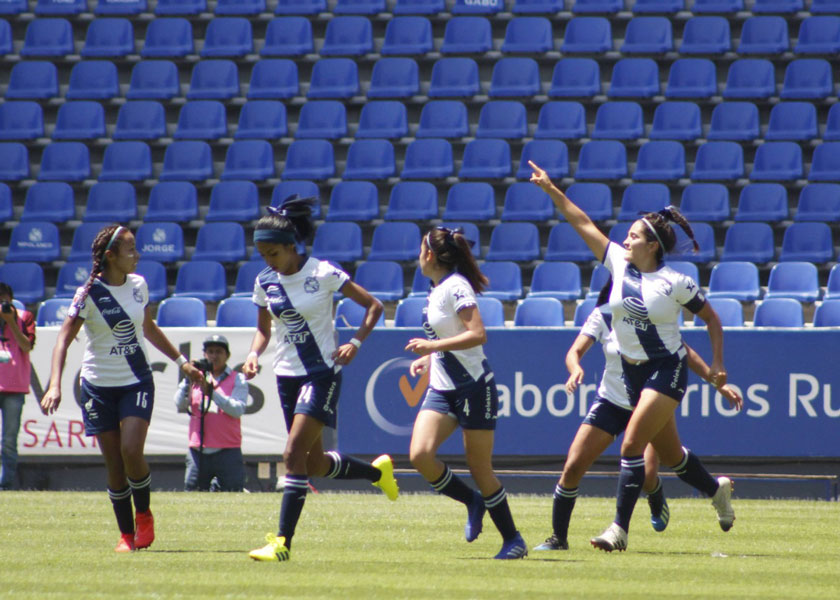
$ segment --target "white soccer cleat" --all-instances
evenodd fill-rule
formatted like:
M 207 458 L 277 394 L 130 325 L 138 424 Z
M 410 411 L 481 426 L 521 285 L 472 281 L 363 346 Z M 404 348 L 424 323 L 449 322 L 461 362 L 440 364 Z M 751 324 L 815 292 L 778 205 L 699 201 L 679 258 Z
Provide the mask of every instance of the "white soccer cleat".
M 728 477 L 719 477 L 717 480 L 719 487 L 712 499 L 712 503 L 717 513 L 720 527 L 725 532 L 729 531 L 733 525 L 735 517 L 731 502 L 731 497 L 734 484 Z
M 591 539 L 590 543 L 596 548 L 609 552 L 616 550 L 623 551 L 627 549 L 628 537 L 626 531 L 617 524 L 613 523 L 599 536 Z

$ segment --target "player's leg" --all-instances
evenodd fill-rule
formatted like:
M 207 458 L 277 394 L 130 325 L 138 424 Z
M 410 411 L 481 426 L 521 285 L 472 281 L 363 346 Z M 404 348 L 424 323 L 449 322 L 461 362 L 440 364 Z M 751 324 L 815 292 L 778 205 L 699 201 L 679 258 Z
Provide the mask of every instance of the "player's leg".
M 643 489 L 648 495 L 647 499 L 651 513 L 651 523 L 654 530 L 658 532 L 664 531 L 668 524 L 670 516 L 669 508 L 666 501 L 662 481 L 658 473 L 660 464 L 658 455 L 652 444 L 648 444 L 644 452 L 645 474 Z
M 132 502 L 131 489 L 126 478 L 121 452 L 120 430 L 112 430 L 96 434 L 97 443 L 104 459 L 107 473 L 108 493 L 110 499 L 121 536 L 120 540 L 115 548 L 116 552 L 129 552 L 135 549 L 135 527 Z
M 349 455 L 333 450 L 324 452 L 322 438 L 318 438 L 309 454 L 307 466 L 310 475 L 338 479 L 364 479 L 382 490 L 390 500 L 396 500 L 398 496 L 398 486 L 393 475 L 393 463 L 389 455 L 382 455 L 370 463 Z
M 149 422 L 144 418 L 136 416 L 130 416 L 123 419 L 121 425 L 121 452 L 129 485 L 131 489 L 134 502 L 136 527 L 135 540 L 135 546 L 139 549 L 149 547 L 155 539 L 154 526 L 154 520 L 150 507 L 151 473 L 144 455 L 144 448 Z

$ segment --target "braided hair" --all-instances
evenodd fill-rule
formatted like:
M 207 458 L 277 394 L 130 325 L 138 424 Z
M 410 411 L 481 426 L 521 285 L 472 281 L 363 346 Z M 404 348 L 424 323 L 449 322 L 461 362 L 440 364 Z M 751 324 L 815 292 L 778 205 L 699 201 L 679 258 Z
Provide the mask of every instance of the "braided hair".
M 644 230 L 646 240 L 650 242 L 659 242 L 659 247 L 656 255 L 657 261 L 661 262 L 665 254 L 671 252 L 676 244 L 676 235 L 670 222 L 677 223 L 692 242 L 694 253 L 698 252 L 700 248 L 692 229 L 685 217 L 674 207 L 670 205 L 657 212 L 643 214 L 642 219 L 646 226 Z
M 255 228 L 255 241 L 267 241 L 276 243 L 295 244 L 305 244 L 311 239 L 315 231 L 315 227 L 312 215 L 312 208 L 317 199 L 316 197 L 301 198 L 297 193 L 282 201 L 278 207 L 267 207 L 268 214 L 260 218 Z M 258 235 L 259 231 L 275 234 L 274 236 L 264 234 Z
M 129 231 L 120 225 L 114 225 L 107 226 L 98 232 L 91 246 L 93 263 L 89 277 L 82 289 L 77 293 L 72 302 L 69 310 L 68 315 L 72 317 L 76 317 L 83 306 L 91 288 L 97 277 L 101 275 L 104 269 L 104 263 L 106 251 L 113 249 L 120 243 L 118 232 L 121 233 L 119 230 Z
M 471 250 L 474 243 L 465 237 L 462 228 L 451 229 L 444 227 L 437 227 L 427 233 L 424 239 L 428 249 L 432 251 L 438 263 L 451 270 L 459 273 L 466 278 L 476 293 L 480 293 L 489 285 L 489 280 L 480 270 Z

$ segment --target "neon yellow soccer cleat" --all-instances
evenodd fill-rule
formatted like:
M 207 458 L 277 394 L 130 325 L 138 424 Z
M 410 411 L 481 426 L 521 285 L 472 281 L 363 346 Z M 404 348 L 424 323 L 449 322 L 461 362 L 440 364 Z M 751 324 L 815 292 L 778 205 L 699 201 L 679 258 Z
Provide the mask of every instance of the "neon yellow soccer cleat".
M 398 485 L 393 474 L 393 463 L 391 457 L 387 455 L 382 455 L 373 461 L 372 465 L 380 470 L 382 474 L 378 482 L 372 482 L 372 485 L 381 489 L 389 500 L 395 501 L 398 497 L 399 491 Z
M 282 562 L 290 560 L 290 551 L 285 544 L 286 542 L 285 537 L 278 537 L 270 533 L 265 535 L 267 544 L 261 548 L 253 550 L 249 553 L 249 557 L 254 560 L 261 561 L 273 561 Z

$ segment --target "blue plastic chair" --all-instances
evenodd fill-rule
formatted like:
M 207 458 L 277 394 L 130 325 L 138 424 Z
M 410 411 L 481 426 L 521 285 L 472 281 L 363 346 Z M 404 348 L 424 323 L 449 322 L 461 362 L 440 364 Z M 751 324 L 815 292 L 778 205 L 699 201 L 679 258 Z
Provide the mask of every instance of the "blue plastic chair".
M 489 97 L 530 97 L 541 93 L 541 85 L 538 65 L 534 59 L 530 58 L 506 57 L 497 61 L 493 69 L 489 92 Z
M 767 59 L 738 59 L 730 65 L 723 94 L 723 98 L 766 98 L 775 95 L 776 87 L 774 65 Z
M 84 285 L 89 277 L 92 264 L 90 259 L 81 261 L 67 261 L 59 270 L 56 281 L 55 298 L 72 298 L 75 294 L 78 288 Z
M 17 181 L 29 177 L 29 163 L 28 152 L 26 146 L 18 142 L 5 142 L 0 144 L 0 181 Z
M 712 13 L 735 13 L 744 10 L 744 0 L 695 0 L 692 7 L 692 11 L 699 14 Z
M 321 56 L 358 56 L 373 52 L 373 39 L 371 23 L 366 17 L 356 16 L 336 16 L 327 23 L 323 44 L 319 52 Z
M 812 0 L 810 7 L 810 12 L 813 14 L 835 14 L 840 12 L 840 4 L 835 0 Z
M 481 237 L 478 227 L 475 223 L 463 221 L 458 222 L 445 222 L 440 225 L 450 229 L 461 229 L 465 238 L 473 243 L 471 249 L 473 256 L 478 260 L 481 256 Z
M 368 101 L 362 108 L 359 120 L 358 128 L 355 135 L 356 139 L 365 138 L 401 138 L 408 135 L 408 128 L 407 111 L 405 105 L 398 101 Z
M 549 97 L 591 97 L 601 93 L 601 82 L 599 65 L 595 60 L 588 58 L 562 58 L 555 66 L 550 87 L 548 93 Z
M 285 179 L 312 179 L 316 180 L 325 179 L 334 175 L 335 171 L 335 165 L 332 145 L 326 140 L 295 140 L 288 147 L 283 175 Z
M 293 97 L 299 93 L 298 72 L 296 64 L 288 59 L 261 59 L 253 67 L 247 95 L 247 99 L 281 99 Z
M 282 102 L 271 100 L 250 100 L 242 106 L 236 131 L 234 135 L 234 139 L 273 139 L 287 136 L 288 131 L 286 108 Z
M 416 16 L 398 16 L 390 20 L 386 27 L 384 39 L 380 52 L 383 56 L 394 55 L 415 55 L 424 54 L 433 50 L 433 40 L 431 23 L 428 18 Z
M 327 11 L 327 5 L 326 0 L 278 0 L 275 13 L 279 15 L 313 15 Z
M 85 210 L 83 216 L 83 221 L 94 222 L 124 223 L 137 219 L 137 205 L 135 187 L 126 181 L 120 181 L 104 182 L 100 181 L 92 186 L 89 191 Z
M 28 11 L 28 2 L 25 0 L 11 0 L 8 2 L 3 2 L 0 6 L 0 14 L 4 14 L 13 15 Z
M 494 193 L 492 186 L 484 182 L 458 182 L 449 189 L 443 214 L 443 219 L 449 221 L 479 221 L 493 219 L 496 213 Z
M 161 263 L 151 260 L 141 260 L 138 263 L 135 272 L 143 277 L 146 281 L 149 293 L 149 302 L 159 302 L 165 298 L 168 294 L 166 269 Z
M 191 183 L 183 181 L 159 182 L 151 189 L 146 213 L 143 221 L 150 222 L 185 222 L 196 219 L 198 215 L 198 209 L 197 192 L 195 186 Z
M 388 206 L 384 215 L 385 221 L 420 221 L 438 218 L 438 196 L 436 187 L 430 182 L 422 182 L 400 181 L 391 190 Z
M 593 129 L 591 135 L 592 139 L 636 139 L 643 136 L 644 126 L 641 106 L 635 102 L 627 102 L 613 101 L 602 104 L 597 110 Z
M 517 182 L 508 187 L 501 216 L 501 221 L 530 221 L 543 222 L 554 217 L 555 210 L 553 203 L 548 195 L 532 184 L 524 182 Z
M 807 58 L 790 61 L 786 68 L 780 97 L 784 99 L 820 99 L 835 95 L 833 78 L 831 65 L 825 59 Z
M 580 269 L 576 263 L 569 262 L 545 261 L 537 265 L 533 273 L 530 290 L 527 297 L 532 298 L 548 297 L 563 301 L 577 300 L 582 295 Z
M 143 223 L 138 229 L 135 235 L 137 248 L 143 257 L 148 260 L 155 260 L 161 262 L 170 262 L 182 259 L 184 255 L 183 231 L 177 223 L 161 222 Z M 91 253 L 89 244 L 86 252 Z
M 655 140 L 677 140 L 686 141 L 698 139 L 702 134 L 702 126 L 700 108 L 695 102 L 666 101 L 658 105 L 655 110 L 649 137 Z
M 163 167 L 159 177 L 160 181 L 201 181 L 213 177 L 213 166 L 210 146 L 206 142 L 200 141 L 175 141 L 168 145 L 164 154 Z
M 825 300 L 816 308 L 813 319 L 813 327 L 840 327 L 840 300 Z
M 408 145 L 406 151 L 404 165 L 401 177 L 407 179 L 443 178 L 452 175 L 454 168 L 454 163 L 451 144 L 447 141 L 442 139 L 417 139 Z
M 775 252 L 773 233 L 772 229 L 767 223 L 735 223 L 727 229 L 721 259 L 725 261 L 749 261 L 755 263 L 765 263 L 773 259 Z
M 753 7 L 753 12 L 757 14 L 772 13 L 795 13 L 804 10 L 804 0 L 755 0 Z
M 670 260 L 688 261 L 694 263 L 705 263 L 715 260 L 717 255 L 715 240 L 715 233 L 713 227 L 707 223 L 697 222 L 691 225 L 699 250 L 695 253 L 693 246 L 686 233 L 678 226 L 673 226 L 676 236 L 676 244 L 674 249 L 669 256 Z
M 109 61 L 101 61 L 82 61 L 76 64 L 71 71 L 68 89 L 65 95 L 66 99 L 95 99 L 100 100 L 113 98 L 120 95 L 117 68 L 115 64 Z
M 193 67 L 189 89 L 186 95 L 187 99 L 205 99 L 218 100 L 229 99 L 240 95 L 238 70 L 236 65 L 233 61 L 224 59 L 212 59 L 198 62 Z
M 92 21 L 88 27 L 85 43 L 81 51 L 81 57 L 121 57 L 135 52 L 134 45 L 134 33 L 130 20 L 123 18 L 99 18 Z
M 310 87 L 307 94 L 307 98 L 349 98 L 359 93 L 359 86 L 358 69 L 356 63 L 348 58 L 324 58 L 317 61 L 313 66 L 310 81 Z
M 431 282 L 429 278 L 423 275 L 420 267 L 419 266 L 415 268 L 411 289 L 408 296 L 411 297 L 421 297 L 425 303 L 425 301 L 431 286 Z
M 624 222 L 619 222 L 609 228 L 608 235 L 608 239 L 613 242 L 620 245 L 622 244 L 626 238 L 633 223 L 634 222 L 626 221 Z
M 660 89 L 658 67 L 654 60 L 647 58 L 623 58 L 616 63 L 613 69 L 610 85 L 607 93 L 608 97 L 634 97 L 649 98 L 660 94 Z
M 13 52 L 12 33 L 10 24 L 5 20 L 0 20 L 0 55 L 10 54 Z
M 0 219 L 7 221 L 12 220 L 13 212 L 12 206 L 11 191 L 8 185 L 4 183 L 0 183 Z
M 779 261 L 806 261 L 814 263 L 823 263 L 832 260 L 834 256 L 832 230 L 827 224 L 818 222 L 797 222 L 787 227 L 784 233 Z
M 158 0 L 155 10 L 155 15 L 195 15 L 207 11 L 206 0 Z
M 93 12 L 98 15 L 134 15 L 147 12 L 148 8 L 147 0 L 130 0 L 126 1 L 118 0 L 97 0 L 96 6 Z
M 333 12 L 336 14 L 358 14 L 371 15 L 386 12 L 386 7 L 385 0 L 337 0 Z
M 514 0 L 514 4 L 512 10 L 513 14 L 552 14 L 564 10 L 564 2 L 561 0 Z
M 549 233 L 549 237 L 544 257 L 545 261 L 554 261 L 589 262 L 595 260 L 593 253 L 582 239 L 574 230 L 569 223 L 564 222 L 553 226 Z
M 671 65 L 665 91 L 665 98 L 708 98 L 717 95 L 717 78 L 715 65 L 711 60 L 698 58 L 680 58 Z
M 206 327 L 206 310 L 205 303 L 201 300 L 191 297 L 171 297 L 163 300 L 158 307 L 156 319 L 158 326 L 163 327 Z
M 362 240 L 361 229 L 358 224 L 345 222 L 326 222 L 317 229 L 313 242 L 312 255 L 322 260 L 329 260 L 337 262 L 351 262 L 362 258 Z
M 575 179 L 617 179 L 627 176 L 627 164 L 626 149 L 623 143 L 611 140 L 594 140 L 586 143 L 581 147 L 577 170 L 575 174 Z
M 729 190 L 725 185 L 717 183 L 693 183 L 683 188 L 680 210 L 683 215 L 689 222 L 700 221 L 706 221 L 717 222 L 729 219 L 730 213 L 730 207 Z
M 434 100 L 425 104 L 421 112 L 418 128 L 415 134 L 417 138 L 455 138 L 467 136 L 469 128 L 466 107 L 462 102 L 454 100 Z
M 744 187 L 741 192 L 737 211 L 735 215 L 735 221 L 773 222 L 788 219 L 788 197 L 786 187 L 776 183 L 765 183 L 759 184 L 753 183 Z
M 723 327 L 744 327 L 743 308 L 741 302 L 731 298 L 709 298 L 709 303 L 718 315 Z M 696 314 L 694 317 L 694 325 L 703 327 L 705 324 Z
M 204 44 L 200 55 L 207 58 L 218 57 L 241 57 L 254 52 L 253 38 L 250 21 L 242 17 L 223 17 L 217 16 L 209 22 L 206 30 Z
M 370 85 L 367 94 L 368 98 L 407 98 L 418 94 L 420 90 L 418 65 L 413 58 L 393 57 L 387 57 L 379 60 L 374 64 Z
M 576 14 L 585 14 L 592 13 L 609 14 L 616 13 L 624 9 L 624 4 L 623 0 L 575 0 L 571 11 Z
M 598 298 L 602 289 L 607 283 L 611 277 L 611 274 L 607 268 L 601 263 L 597 263 L 591 273 L 588 292 L 586 294 L 585 298 Z
M 812 181 L 840 181 L 840 142 L 825 142 L 815 148 L 812 158 L 811 169 L 807 178 Z
M 208 261 L 233 262 L 246 259 L 244 228 L 239 223 L 229 222 L 210 222 L 202 226 L 198 231 L 195 250 L 191 260 Z
M 39 138 L 44 136 L 44 124 L 42 107 L 37 103 L 29 101 L 7 101 L 0 105 L 0 140 L 22 140 Z
M 830 269 L 826 287 L 825 300 L 834 299 L 840 299 L 840 268 L 837 264 Z
M 147 27 L 145 41 L 140 55 L 145 58 L 164 58 L 180 58 L 194 53 L 193 33 L 191 24 L 187 19 L 179 17 L 171 18 L 157 18 L 150 21 Z
M 353 279 L 359 285 L 381 301 L 396 301 L 403 297 L 403 268 L 395 261 L 368 261 L 363 263 L 357 268 Z
M 33 19 L 27 26 L 22 47 L 20 51 L 20 56 L 31 57 L 48 57 L 74 54 L 73 32 L 71 23 L 66 19 L 57 18 L 53 19 Z
M 745 302 L 751 302 L 759 299 L 761 295 L 758 269 L 754 263 L 745 261 L 730 261 L 719 263 L 712 269 L 709 282 L 708 298 L 727 298 Z
M 683 32 L 682 43 L 679 49 L 680 54 L 686 55 L 699 54 L 705 55 L 722 54 L 731 51 L 731 36 L 729 22 L 725 17 L 717 16 L 697 16 L 686 21 Z
M 801 148 L 798 143 L 781 141 L 779 142 L 767 142 L 759 147 L 756 152 L 753 170 L 750 175 L 750 179 L 756 181 L 789 181 L 803 178 L 803 161 Z
M 464 151 L 462 165 L 458 173 L 459 178 L 502 178 L 510 175 L 512 168 L 509 142 L 499 139 L 476 139 L 467 143 Z
M 812 16 L 802 20 L 794 49 L 795 54 L 835 54 L 840 51 L 840 16 Z M 812 3 L 812 13 L 814 12 Z
M 224 168 L 221 176 L 221 180 L 252 180 L 256 181 L 268 179 L 275 176 L 275 166 L 272 146 L 267 140 L 236 140 L 227 149 Z
M 521 102 L 492 100 L 481 106 L 476 134 L 477 138 L 521 138 L 527 136 L 527 116 L 525 107 Z
M 205 218 L 205 222 L 221 222 L 230 221 L 237 222 L 258 220 L 260 214 L 258 188 L 252 181 L 222 181 L 214 186 L 210 194 L 209 208 Z
M 594 221 L 601 221 L 613 218 L 612 200 L 612 194 L 609 187 L 605 184 L 601 183 L 591 183 L 575 182 L 566 191 L 567 196 L 588 215 Z M 564 220 L 561 214 L 560 218 Z
M 253 294 L 256 279 L 259 274 L 267 268 L 261 257 L 259 260 L 251 260 L 238 268 L 233 292 L 232 296 L 237 297 L 246 297 L 250 299 Z
M 681 11 L 685 9 L 685 5 L 684 0 L 637 0 L 632 7 L 633 14 L 664 13 L 673 13 Z
M 516 300 L 523 296 L 521 270 L 519 265 L 511 261 L 494 261 L 484 263 L 481 267 L 481 271 L 489 280 L 489 286 L 483 293 L 483 297 L 505 301 Z
M 396 174 L 394 149 L 392 143 L 386 140 L 363 140 L 354 141 L 348 149 L 346 165 L 343 175 L 344 179 L 385 179 Z
M 743 149 L 738 143 L 726 141 L 705 142 L 697 151 L 694 170 L 691 176 L 692 180 L 728 180 L 742 178 L 744 173 Z
M 435 62 L 432 71 L 430 85 L 428 93 L 429 97 L 470 97 L 480 92 L 478 65 L 473 59 L 460 57 L 462 58 L 442 58 Z
M 427 304 L 427 299 L 419 297 L 408 297 L 399 301 L 395 310 L 394 323 L 394 327 L 411 327 L 415 328 L 422 327 L 424 319 L 423 316 L 423 310 Z
M 66 318 L 72 301 L 70 298 L 52 298 L 41 302 L 37 310 L 36 323 L 36 327 L 60 327 Z
M 585 322 L 594 309 L 598 298 L 587 298 L 578 303 L 576 306 L 573 319 L 573 323 L 574 327 L 581 327 Z
M 518 327 L 563 327 L 565 323 L 562 303 L 558 299 L 547 297 L 526 297 L 516 308 L 514 319 L 514 325 Z
M 155 101 L 129 101 L 121 106 L 118 113 L 115 128 L 111 137 L 116 140 L 145 139 L 155 139 L 166 136 L 166 127 L 165 112 L 162 104 Z M 103 116 L 103 128 L 104 126 L 104 114 Z
M 141 141 L 116 141 L 111 143 L 106 147 L 99 179 L 101 181 L 141 181 L 152 177 L 152 170 L 151 151 L 148 145 Z
M 180 84 L 178 71 L 174 62 L 161 60 L 151 61 L 139 61 L 132 70 L 129 88 L 125 98 L 134 99 L 167 100 L 180 95 Z
M 15 298 L 21 302 L 28 304 L 38 302 L 45 297 L 45 290 L 43 269 L 40 264 L 33 262 L 21 262 L 19 263 L 8 263 L 0 266 L 0 281 L 6 283 L 13 289 Z
M 311 24 L 307 18 L 300 16 L 289 16 L 287 17 L 278 17 L 271 20 L 266 27 L 264 44 L 260 52 L 260 56 L 300 56 L 314 52 L 313 34 Z
M 55 224 L 47 222 L 25 222 L 19 224 L 12 229 L 8 250 L 5 258 L 6 262 L 30 262 L 47 263 L 59 259 L 61 251 L 58 230 Z M 90 244 L 87 248 L 88 257 L 90 255 Z
M 712 140 L 733 140 L 746 141 L 758 138 L 759 132 L 759 112 L 757 106 L 751 102 L 721 102 L 713 110 L 707 137 Z
M 408 261 L 415 260 L 419 252 L 421 240 L 419 228 L 415 223 L 393 222 L 386 222 L 376 227 L 373 234 L 368 260 L 385 260 Z
M 445 28 L 444 35 L 440 50 L 442 54 L 480 54 L 492 50 L 492 36 L 490 22 L 487 18 L 476 16 L 455 16 L 448 21 Z
M 40 61 L 22 61 L 12 67 L 8 85 L 5 94 L 5 99 L 44 99 L 58 96 L 59 91 L 57 71 L 56 67 L 52 62 Z
M 186 297 L 195 298 L 205 302 L 215 302 L 227 296 L 225 278 L 225 270 L 221 263 L 211 260 L 191 260 L 183 264 L 178 268 L 173 297 Z
M 445 11 L 445 5 L 444 0 L 397 0 L 393 10 L 393 15 L 416 14 L 436 14 Z
M 379 217 L 379 210 L 378 191 L 375 184 L 369 181 L 341 181 L 332 190 L 326 218 L 327 221 L 368 221 Z
M 344 298 L 338 302 L 336 307 L 335 320 L 335 326 L 338 328 L 358 328 L 362 324 L 367 310 L 349 298 Z M 385 326 L 384 310 L 377 324 L 379 326 Z
M 754 16 L 746 19 L 743 24 L 739 46 L 737 50 L 738 54 L 759 54 L 763 55 L 784 53 L 790 46 L 788 37 L 787 22 L 782 17 L 772 16 Z
M 538 259 L 540 255 L 539 234 L 537 227 L 532 223 L 517 223 L 505 222 L 494 227 L 492 232 L 486 260 L 491 261 L 530 261 Z
M 807 141 L 818 137 L 817 113 L 814 104 L 810 102 L 785 102 L 775 105 L 771 110 L 767 130 L 765 134 L 765 140 L 784 140 Z
M 542 104 L 533 138 L 568 139 L 577 139 L 586 136 L 586 117 L 584 108 L 581 103 L 572 101 L 552 101 Z
M 505 6 L 503 0 L 491 0 L 486 3 L 481 3 L 469 2 L 466 0 L 455 0 L 452 10 L 452 14 L 494 14 L 504 10 Z
M 501 48 L 503 53 L 543 53 L 553 50 L 554 40 L 551 23 L 546 17 L 532 17 L 515 17 L 508 22 Z
M 633 17 L 626 26 L 624 42 L 619 50 L 625 54 L 658 54 L 674 51 L 674 45 L 670 19 L 660 16 Z
M 568 21 L 563 38 L 560 49 L 564 54 L 583 53 L 601 53 L 611 51 L 613 47 L 613 39 L 609 20 L 603 17 L 585 16 L 587 17 L 574 17 Z
M 251 298 L 237 297 L 229 297 L 221 301 L 217 309 L 216 318 L 216 327 L 242 327 L 253 328 L 257 326 L 258 318 L 258 307 L 253 302 Z
M 817 268 L 811 262 L 792 261 L 779 263 L 771 269 L 765 299 L 776 298 L 791 298 L 803 302 L 813 302 L 819 299 L 820 291 Z
M 799 301 L 789 298 L 772 298 L 774 299 L 765 300 L 758 304 L 754 316 L 754 327 L 804 327 L 803 309 Z
M 345 105 L 341 102 L 333 100 L 308 101 L 301 109 L 298 120 L 298 127 L 295 133 L 296 139 L 334 139 L 343 137 L 347 135 L 347 122 Z
M 53 142 L 45 148 L 42 155 L 41 166 L 38 179 L 44 181 L 80 181 L 90 177 L 90 160 L 88 147 L 80 142 Z
M 73 235 L 69 252 L 66 258 L 69 261 L 91 261 L 91 249 L 93 241 L 100 230 L 104 227 L 104 223 L 88 222 L 84 222 L 73 230 Z M 140 248 L 139 241 L 136 247 Z
M 827 222 L 840 221 L 840 185 L 836 184 L 810 183 L 801 190 L 796 213 L 793 221 L 822 221 Z
M 666 185 L 659 183 L 633 183 L 625 188 L 617 217 L 617 221 L 634 221 L 639 218 L 640 213 L 657 212 L 670 203 L 670 191 Z
M 55 127 L 52 134 L 53 140 L 72 140 L 102 138 L 106 137 L 105 112 L 101 103 L 94 101 L 75 101 L 66 102 L 59 107 Z
M 318 185 L 311 181 L 293 181 L 289 180 L 280 182 L 273 188 L 270 206 L 277 207 L 288 197 L 296 194 L 302 198 L 310 198 L 314 197 L 317 200 L 320 194 Z M 313 218 L 321 218 L 321 205 L 318 200 L 311 206 Z
M 559 178 L 568 177 L 570 170 L 568 149 L 564 141 L 554 140 L 544 140 L 536 139 L 526 143 L 523 147 L 516 175 L 517 179 L 530 179 L 532 172 L 529 161 L 537 162 L 552 178 Z
M 266 10 L 266 4 L 265 0 L 218 0 L 214 11 L 216 15 L 257 15 Z

